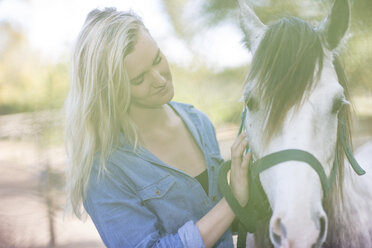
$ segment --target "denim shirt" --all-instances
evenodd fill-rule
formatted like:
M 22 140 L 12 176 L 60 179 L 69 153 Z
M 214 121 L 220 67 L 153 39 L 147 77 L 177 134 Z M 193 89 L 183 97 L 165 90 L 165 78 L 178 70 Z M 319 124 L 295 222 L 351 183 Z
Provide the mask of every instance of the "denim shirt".
M 198 248 L 204 246 L 199 230 L 195 224 L 200 219 L 222 198 L 217 186 L 217 178 L 219 166 L 222 161 L 213 126 L 205 115 L 190 105 L 173 102 L 168 103 L 183 120 L 189 130 L 202 151 L 206 161 L 209 183 L 209 189 L 208 196 L 197 180 L 182 171 L 163 162 L 144 147 L 139 146 L 135 153 L 130 145 L 123 145 L 116 149 L 106 160 L 107 172 L 99 176 L 98 172 L 99 158 L 95 159 L 91 172 L 84 204 L 85 209 L 93 221 L 103 241 L 107 247 L 183 247 Z M 214 247 L 233 247 L 232 235 L 229 228 L 216 243 Z

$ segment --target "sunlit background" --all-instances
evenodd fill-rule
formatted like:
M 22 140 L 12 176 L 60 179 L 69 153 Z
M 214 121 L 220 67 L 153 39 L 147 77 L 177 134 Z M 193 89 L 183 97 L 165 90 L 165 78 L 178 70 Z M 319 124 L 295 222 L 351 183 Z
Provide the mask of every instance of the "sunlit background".
M 120 10 L 131 9 L 141 16 L 145 24 L 170 62 L 175 86 L 175 100 L 190 103 L 206 113 L 215 125 L 223 156 L 229 158 L 228 149 L 236 132 L 242 105 L 239 101 L 243 82 L 250 65 L 251 55 L 242 44 L 243 36 L 238 24 L 238 13 L 235 1 L 216 0 L 26 0 L 0 0 L 0 200 L 0 247 L 104 247 L 98 235 L 89 219 L 85 224 L 63 213 L 65 197 L 63 190 L 64 184 L 65 155 L 63 145 L 63 127 L 62 108 L 69 86 L 69 66 L 72 47 L 88 12 L 93 9 L 113 6 Z M 349 80 L 355 111 L 355 145 L 361 144 L 372 136 L 372 31 L 372 0 L 351 0 L 352 13 L 350 30 L 344 44 L 339 51 Z M 280 17 L 291 15 L 300 17 L 316 25 L 326 16 L 333 2 L 329 0 L 254 0 L 254 8 L 264 23 L 270 23 Z

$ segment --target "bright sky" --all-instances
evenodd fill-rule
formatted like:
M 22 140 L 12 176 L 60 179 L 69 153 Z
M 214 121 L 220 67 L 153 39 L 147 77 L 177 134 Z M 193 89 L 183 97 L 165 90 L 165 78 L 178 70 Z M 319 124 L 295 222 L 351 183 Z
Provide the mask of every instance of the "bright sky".
M 99 7 L 113 6 L 120 10 L 126 10 L 131 9 L 141 16 L 145 24 L 163 51 L 172 62 L 181 65 L 188 65 L 191 61 L 193 56 L 186 46 L 183 40 L 177 38 L 169 19 L 163 10 L 159 0 L 40 0 L 0 0 L 0 20 L 8 20 L 24 30 L 27 35 L 32 47 L 40 52 L 43 57 L 55 60 L 68 57 L 73 43 L 83 23 L 88 12 L 94 8 Z M 251 55 L 241 46 L 242 35 L 236 26 L 228 23 L 224 23 L 214 28 L 204 31 L 197 35 L 191 44 L 194 50 L 195 50 L 208 61 L 208 64 L 216 68 L 237 66 L 248 63 Z M 198 0 L 190 0 L 189 8 L 183 14 L 192 14 L 194 12 L 192 8 Z

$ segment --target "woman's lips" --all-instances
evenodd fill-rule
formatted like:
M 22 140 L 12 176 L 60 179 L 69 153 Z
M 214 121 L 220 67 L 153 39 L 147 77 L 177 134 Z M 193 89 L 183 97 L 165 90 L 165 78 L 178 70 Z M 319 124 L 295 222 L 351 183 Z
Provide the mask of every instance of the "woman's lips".
M 168 90 L 168 84 L 167 84 L 164 86 L 159 90 L 154 94 L 164 95 Z

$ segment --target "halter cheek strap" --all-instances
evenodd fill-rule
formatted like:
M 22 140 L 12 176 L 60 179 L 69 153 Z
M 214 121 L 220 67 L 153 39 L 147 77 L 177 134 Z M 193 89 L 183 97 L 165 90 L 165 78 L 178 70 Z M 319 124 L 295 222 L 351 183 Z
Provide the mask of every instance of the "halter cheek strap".
M 346 136 L 346 131 L 344 119 L 342 116 L 339 119 L 340 128 L 341 134 L 341 143 L 347 158 L 351 165 L 354 171 L 359 175 L 363 175 L 366 173 L 363 169 L 358 163 L 352 153 L 352 151 L 350 145 L 347 141 Z

